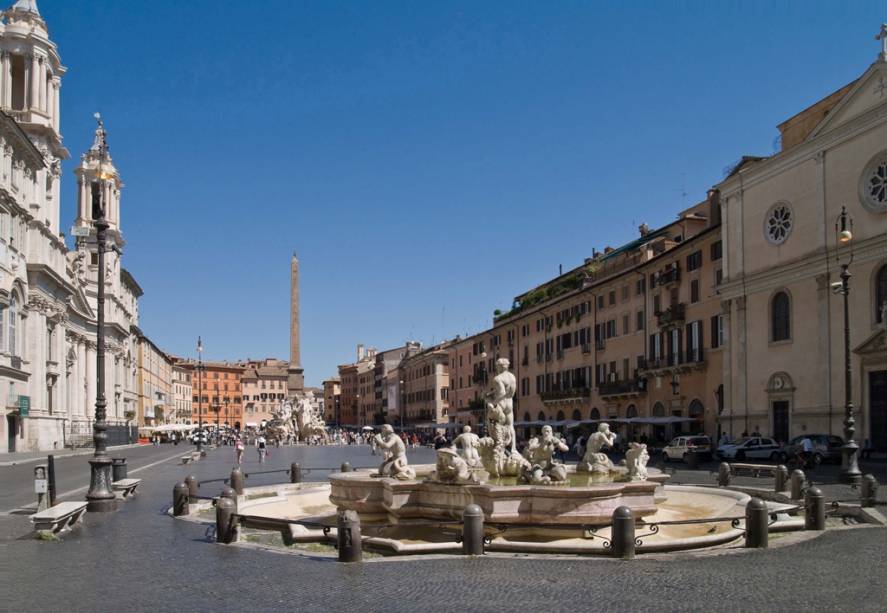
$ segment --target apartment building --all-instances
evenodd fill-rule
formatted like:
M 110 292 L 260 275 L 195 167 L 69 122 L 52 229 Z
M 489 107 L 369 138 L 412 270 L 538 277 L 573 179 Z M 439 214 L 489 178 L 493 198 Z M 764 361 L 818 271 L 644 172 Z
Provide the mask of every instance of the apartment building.
M 375 360 L 376 350 L 372 348 L 366 348 L 363 344 L 357 346 L 357 361 L 353 363 L 340 365 L 338 369 L 340 384 L 339 416 L 341 425 L 367 425 L 366 414 L 372 415 L 374 403 L 374 372 L 376 364 Z
M 338 424 L 340 420 L 341 390 L 341 380 L 337 377 L 326 380 L 322 382 L 324 403 L 324 421 L 330 424 Z
M 416 426 L 451 423 L 456 420 L 450 414 L 450 375 L 449 370 L 451 342 L 448 341 L 408 356 L 402 361 L 399 369 L 400 378 L 403 382 L 404 422 Z
M 249 360 L 243 363 L 244 370 L 241 376 L 241 389 L 245 423 L 260 425 L 262 421 L 267 421 L 273 419 L 273 414 L 287 397 L 287 390 L 288 362 L 272 358 L 267 358 L 263 360 Z
M 171 423 L 184 424 L 192 424 L 192 397 L 193 393 L 192 382 L 192 370 L 185 367 L 176 361 L 172 362 L 172 389 L 173 409 L 172 414 L 174 418 Z

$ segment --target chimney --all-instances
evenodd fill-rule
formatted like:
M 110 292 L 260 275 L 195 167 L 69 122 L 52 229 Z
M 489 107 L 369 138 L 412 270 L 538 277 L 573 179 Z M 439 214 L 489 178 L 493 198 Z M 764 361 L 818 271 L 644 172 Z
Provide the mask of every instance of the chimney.
M 639 227 L 640 236 L 645 237 L 650 231 L 649 227 L 646 223 L 642 223 Z
M 610 247 L 611 246 L 606 246 L 604 250 L 604 254 L 606 255 L 614 251 L 614 248 Z

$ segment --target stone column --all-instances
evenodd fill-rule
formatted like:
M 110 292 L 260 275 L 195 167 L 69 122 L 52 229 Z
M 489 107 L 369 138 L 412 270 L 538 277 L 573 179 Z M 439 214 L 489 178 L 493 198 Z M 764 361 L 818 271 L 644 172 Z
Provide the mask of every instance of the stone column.
M 732 366 L 732 355 L 733 347 L 731 329 L 731 307 L 732 301 L 729 299 L 722 301 L 721 306 L 722 329 L 724 330 L 724 342 L 721 349 L 722 355 L 722 372 L 724 413 L 728 415 L 730 422 L 729 427 L 725 430 L 730 433 L 731 440 L 734 436 L 733 422 L 734 418 L 734 409 L 735 403 L 732 394 L 733 388 L 732 379 L 733 375 Z M 723 427 L 723 415 L 720 419 Z
M 44 58 L 40 58 L 38 61 L 38 106 L 40 110 L 46 112 L 48 111 L 47 98 L 47 76 L 46 63 Z
M 748 376 L 747 372 L 748 362 L 746 319 L 747 315 L 746 308 L 746 296 L 740 296 L 734 300 L 736 307 L 736 333 L 737 383 L 738 406 L 744 411 L 744 422 L 742 427 L 744 431 L 748 431 L 749 427 L 748 382 Z
M 6 50 L 0 51 L 0 106 L 9 107 L 8 94 L 11 88 L 10 86 L 9 73 L 9 53 Z
M 30 90 L 30 98 L 29 102 L 26 106 L 26 108 L 34 108 L 39 106 L 39 76 L 40 72 L 39 67 L 39 60 L 36 54 L 31 54 L 31 66 L 29 76 Z
M 60 92 L 61 82 L 60 78 L 56 77 L 53 80 L 54 84 L 53 107 L 53 126 L 56 132 L 60 132 Z

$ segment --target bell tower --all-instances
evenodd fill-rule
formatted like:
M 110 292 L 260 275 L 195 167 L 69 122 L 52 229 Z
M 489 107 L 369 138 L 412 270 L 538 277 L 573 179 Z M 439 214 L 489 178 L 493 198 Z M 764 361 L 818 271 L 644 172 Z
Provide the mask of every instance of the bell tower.
M 103 121 L 97 112 L 95 116 L 97 123 L 93 143 L 89 150 L 81 156 L 81 163 L 74 171 L 78 181 L 77 214 L 74 225 L 78 249 L 85 243 L 89 242 L 88 235 L 93 225 L 96 213 L 93 209 L 93 192 L 98 189 L 100 202 L 103 203 L 106 221 L 109 225 L 108 238 L 111 245 L 121 250 L 125 243 L 120 230 L 120 201 L 123 184 L 111 157 L 107 143 L 107 135 Z M 76 228 L 83 228 L 82 234 L 77 232 Z
M 1 14 L 0 33 L 0 109 L 15 120 L 46 159 L 46 169 L 40 171 L 37 203 L 32 208 L 32 215 L 44 222 L 55 232 L 59 231 L 60 205 L 60 161 L 70 156 L 63 145 L 60 130 L 60 96 L 61 80 L 66 71 L 60 60 L 56 45 L 49 37 L 48 29 L 38 9 L 36 0 L 18 0 Z

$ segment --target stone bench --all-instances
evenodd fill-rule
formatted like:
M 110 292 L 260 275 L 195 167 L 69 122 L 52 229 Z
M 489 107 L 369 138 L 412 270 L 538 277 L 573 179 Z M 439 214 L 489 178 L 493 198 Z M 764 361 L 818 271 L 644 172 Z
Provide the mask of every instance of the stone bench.
M 30 520 L 34 525 L 34 529 L 39 533 L 56 534 L 60 532 L 68 530 L 78 523 L 86 511 L 88 502 L 84 501 L 73 501 L 71 502 L 62 502 L 48 509 L 30 516 Z
M 135 494 L 138 487 L 142 481 L 141 479 L 135 479 L 129 478 L 116 481 L 112 483 L 112 488 L 115 493 L 120 494 L 122 498 L 126 498 L 130 495 Z

